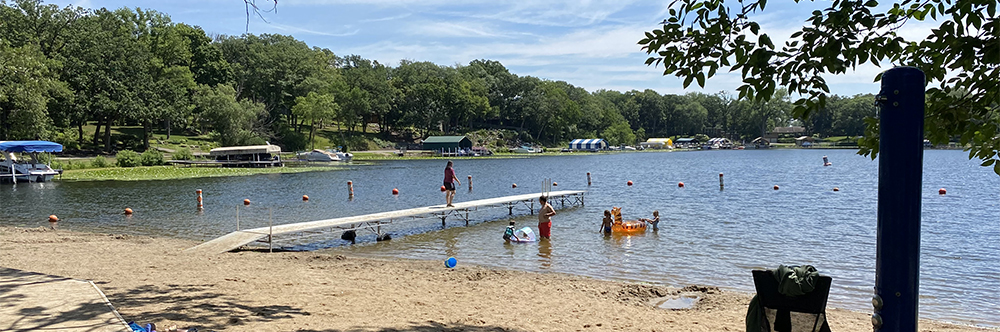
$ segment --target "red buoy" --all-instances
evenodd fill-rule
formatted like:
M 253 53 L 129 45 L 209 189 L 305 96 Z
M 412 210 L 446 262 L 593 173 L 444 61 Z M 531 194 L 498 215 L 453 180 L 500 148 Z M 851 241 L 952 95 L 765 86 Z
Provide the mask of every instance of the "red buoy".
M 945 195 L 946 193 L 946 189 L 944 188 L 940 188 L 938 192 L 940 196 L 941 195 Z
M 440 191 L 444 192 L 445 190 L 446 192 L 446 188 L 443 184 L 440 188 Z
M 633 184 L 633 183 L 630 179 L 628 182 L 627 180 L 627 185 L 630 186 L 634 185 Z
M 248 199 L 244 199 L 243 202 L 244 205 L 246 206 L 250 205 L 250 200 Z
M 513 183 L 512 186 L 512 188 L 517 188 L 517 184 L 515 183 Z
M 392 194 L 394 195 L 398 195 L 399 194 L 399 190 L 397 188 L 393 188 L 392 190 Z
M 303 195 L 302 198 L 303 201 L 307 201 L 309 200 L 309 196 L 307 195 Z
M 832 190 L 836 192 L 840 190 L 839 189 L 838 187 L 834 187 L 836 188 L 832 188 L 834 189 Z
M 779 190 L 779 186 L 778 185 L 774 185 L 773 188 L 773 190 Z
M 686 186 L 685 185 L 683 182 L 679 182 L 678 185 L 678 187 L 682 188 Z
M 127 215 L 131 215 L 133 214 L 133 210 L 131 208 L 127 208 L 124 210 L 124 214 Z
M 552 186 L 558 186 L 558 183 L 554 182 L 553 181 Z
M 48 217 L 48 221 L 51 222 L 58 222 L 59 220 L 59 218 L 55 215 L 51 215 Z

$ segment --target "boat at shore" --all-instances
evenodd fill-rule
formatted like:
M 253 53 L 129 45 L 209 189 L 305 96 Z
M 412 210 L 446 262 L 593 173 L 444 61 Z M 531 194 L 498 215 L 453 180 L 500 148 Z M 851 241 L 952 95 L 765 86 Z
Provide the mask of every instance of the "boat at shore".
M 54 170 L 47 164 L 40 161 L 38 154 L 45 152 L 49 153 L 58 152 L 62 152 L 63 148 L 61 144 L 47 141 L 0 141 L 0 154 L 3 158 L 0 162 L 0 182 L 43 182 L 50 181 L 57 175 L 61 174 L 62 170 Z M 17 154 L 26 154 L 30 156 L 30 160 L 18 159 Z
M 353 155 L 349 153 L 345 153 L 340 151 L 335 151 L 315 149 L 314 150 L 297 154 L 297 159 L 302 161 L 319 162 L 331 162 L 342 161 L 347 162 L 353 160 Z

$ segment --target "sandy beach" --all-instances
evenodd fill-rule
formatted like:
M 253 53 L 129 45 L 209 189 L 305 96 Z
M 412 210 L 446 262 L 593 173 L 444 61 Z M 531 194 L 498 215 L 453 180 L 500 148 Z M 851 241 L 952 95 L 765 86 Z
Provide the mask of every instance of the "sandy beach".
M 532 273 L 461 264 L 450 270 L 441 262 L 350 257 L 304 252 L 267 253 L 247 251 L 210 256 L 186 254 L 181 251 L 198 243 L 184 240 L 31 228 L 0 227 L 0 266 L 94 281 L 127 321 L 156 324 L 163 330 L 170 325 L 220 331 L 683 331 L 744 331 L 745 312 L 752 294 L 724 291 L 711 286 L 695 285 L 679 289 L 643 284 L 627 283 L 550 273 Z M 830 308 L 827 317 L 833 331 L 871 331 L 869 313 Z M 697 292 L 703 299 L 691 310 L 667 310 L 653 307 L 654 299 L 682 292 Z M 996 331 L 987 329 L 921 320 L 920 331 Z

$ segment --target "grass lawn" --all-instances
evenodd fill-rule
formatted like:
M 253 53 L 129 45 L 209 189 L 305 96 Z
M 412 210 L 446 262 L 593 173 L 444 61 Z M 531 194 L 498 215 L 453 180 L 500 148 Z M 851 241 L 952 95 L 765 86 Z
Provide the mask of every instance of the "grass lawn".
M 60 178 L 65 181 L 104 181 L 108 180 L 121 181 L 160 180 L 231 176 L 282 173 L 292 173 L 335 170 L 340 168 L 335 166 L 317 167 L 319 166 L 299 167 L 244 168 L 200 167 L 150 166 L 152 167 L 136 167 L 124 168 L 118 167 L 94 169 L 74 170 L 65 171 Z

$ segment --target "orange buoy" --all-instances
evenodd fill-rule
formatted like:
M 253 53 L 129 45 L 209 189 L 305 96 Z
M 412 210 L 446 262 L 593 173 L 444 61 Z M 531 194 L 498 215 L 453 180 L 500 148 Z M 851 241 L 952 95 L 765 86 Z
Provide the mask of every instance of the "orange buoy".
M 939 195 L 945 195 L 946 193 L 946 189 L 944 188 L 940 188 L 938 191 Z
M 773 190 L 779 190 L 779 186 L 778 185 L 774 185 L 773 188 Z
M 399 190 L 397 188 L 393 188 L 392 190 L 392 194 L 394 195 L 398 195 L 399 194 Z
M 124 210 L 124 214 L 127 215 L 131 215 L 133 214 L 133 210 L 131 208 L 127 208 Z
M 558 186 L 558 183 L 554 182 L 553 181 L 552 186 Z
M 517 188 L 517 184 L 515 183 L 513 183 L 512 186 L 512 188 Z
M 627 185 L 630 186 L 634 185 L 633 184 L 633 183 L 630 179 L 628 182 L 627 180 Z
M 686 186 L 685 185 L 683 182 L 679 182 L 678 185 L 678 187 L 682 188 Z
M 838 192 L 836 191 L 840 191 L 839 188 L 839 187 L 835 187 L 834 189 L 833 187 L 833 191 Z
M 303 201 L 307 201 L 309 200 L 309 196 L 307 195 L 303 195 L 302 198 Z
M 445 190 L 446 192 L 446 188 L 443 184 L 440 188 L 440 191 L 444 192 Z
M 248 199 L 244 199 L 243 202 L 244 205 L 246 206 L 250 205 L 250 200 Z
M 51 215 L 48 217 L 48 221 L 51 222 L 58 222 L 59 220 L 59 218 L 55 215 Z

